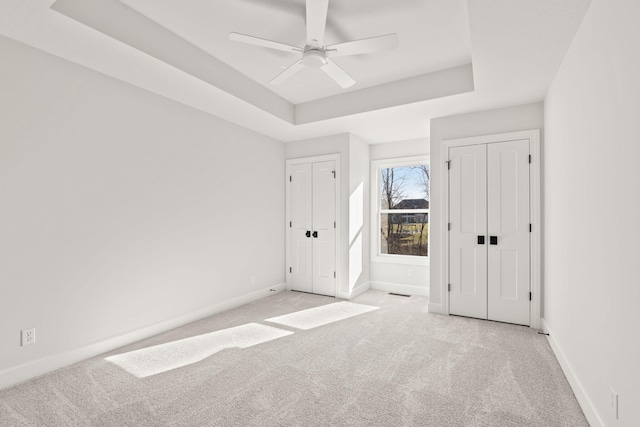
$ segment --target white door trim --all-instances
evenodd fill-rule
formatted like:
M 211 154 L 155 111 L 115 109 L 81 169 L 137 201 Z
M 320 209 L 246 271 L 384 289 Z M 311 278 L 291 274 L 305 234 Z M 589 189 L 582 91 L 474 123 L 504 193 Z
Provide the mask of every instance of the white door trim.
M 450 147 L 483 144 L 516 140 L 529 139 L 532 158 L 532 162 L 530 170 L 530 214 L 532 226 L 530 259 L 531 277 L 531 287 L 532 297 L 530 315 L 530 328 L 541 329 L 541 284 L 542 227 L 541 204 L 541 158 L 540 135 L 539 129 L 530 130 L 457 139 L 445 140 L 441 141 L 441 153 L 445 161 L 443 178 L 441 185 L 443 197 L 443 202 L 441 207 L 442 219 L 440 226 L 441 238 L 441 264 L 442 280 L 440 284 L 442 299 L 441 313 L 449 316 L 449 294 L 448 290 L 449 276 L 449 248 L 448 229 L 449 207 L 449 185 L 446 173 Z
M 335 254 L 336 278 L 336 286 L 334 296 L 337 296 L 341 278 L 340 271 L 341 266 L 340 261 L 340 239 L 341 233 L 340 208 L 341 180 L 340 153 L 335 154 L 291 159 L 286 159 L 285 176 L 286 200 L 286 212 L 285 219 L 286 241 L 285 245 L 286 249 L 286 263 L 285 267 L 286 289 L 291 291 L 291 285 L 289 269 L 292 261 L 290 240 L 291 238 L 291 229 L 289 225 L 291 218 L 291 187 L 289 184 L 289 176 L 291 176 L 291 166 L 298 164 L 312 163 L 332 160 L 335 161 L 336 169 L 335 213 L 336 223 Z

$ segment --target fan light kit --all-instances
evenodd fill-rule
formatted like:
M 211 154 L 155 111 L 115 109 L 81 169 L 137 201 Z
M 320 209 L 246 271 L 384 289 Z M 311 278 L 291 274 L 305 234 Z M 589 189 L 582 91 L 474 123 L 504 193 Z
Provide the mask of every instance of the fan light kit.
M 234 32 L 228 34 L 231 40 L 267 48 L 288 52 L 302 53 L 302 57 L 292 64 L 269 82 L 273 84 L 280 84 L 304 67 L 320 68 L 344 89 L 354 85 L 355 80 L 334 62 L 331 57 L 347 56 L 371 53 L 395 48 L 398 43 L 398 37 L 395 33 L 331 45 L 324 47 L 324 40 L 329 0 L 306 0 L 306 22 L 307 42 L 304 47 L 298 47 L 279 42 Z

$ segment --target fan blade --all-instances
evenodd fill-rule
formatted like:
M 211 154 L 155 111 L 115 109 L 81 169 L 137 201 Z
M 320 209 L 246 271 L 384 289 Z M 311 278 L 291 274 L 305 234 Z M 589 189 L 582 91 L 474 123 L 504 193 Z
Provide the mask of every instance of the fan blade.
M 303 52 L 305 49 L 298 47 L 274 41 L 260 38 L 252 36 L 233 32 L 229 34 L 229 39 L 235 41 L 253 45 L 282 51 L 291 52 Z
M 317 41 L 317 47 L 323 47 L 329 0 L 306 0 L 306 16 L 307 38 L 307 44 L 311 45 L 314 39 Z
M 326 53 L 332 57 L 339 56 L 346 56 L 370 53 L 378 51 L 394 49 L 398 44 L 398 37 L 395 33 L 363 39 L 331 45 L 326 47 Z
M 326 61 L 326 65 L 320 68 L 327 74 L 343 88 L 347 88 L 355 84 L 355 80 L 350 76 L 343 70 L 334 62 L 327 58 Z
M 270 84 L 279 84 L 283 82 L 292 76 L 302 68 L 304 67 L 302 58 L 294 63 L 284 70 L 273 79 L 270 82 Z

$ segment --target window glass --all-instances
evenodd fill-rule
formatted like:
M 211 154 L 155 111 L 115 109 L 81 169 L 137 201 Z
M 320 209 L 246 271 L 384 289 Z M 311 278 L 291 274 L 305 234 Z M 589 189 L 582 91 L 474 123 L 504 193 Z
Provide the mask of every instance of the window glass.
M 386 255 L 418 256 L 423 257 L 428 256 L 429 208 L 429 197 L 430 173 L 428 164 L 423 164 L 406 165 L 394 167 L 382 167 L 378 168 L 379 189 L 378 212 L 380 229 L 379 254 Z

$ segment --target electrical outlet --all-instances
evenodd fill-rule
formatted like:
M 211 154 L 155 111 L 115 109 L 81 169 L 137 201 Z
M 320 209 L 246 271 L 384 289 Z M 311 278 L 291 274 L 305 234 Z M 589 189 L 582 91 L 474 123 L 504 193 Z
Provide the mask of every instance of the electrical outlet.
M 408 277 L 411 277 L 409 278 L 413 277 L 413 269 L 409 268 L 411 269 L 408 269 Z
M 21 331 L 21 345 L 24 346 L 35 343 L 35 328 L 29 328 L 31 329 L 26 329 Z
M 610 389 L 610 404 L 612 412 L 616 420 L 617 418 L 618 420 L 618 396 L 616 392 L 612 389 Z
M 256 282 L 256 276 L 254 275 L 252 275 L 250 279 L 251 284 L 255 284 Z

